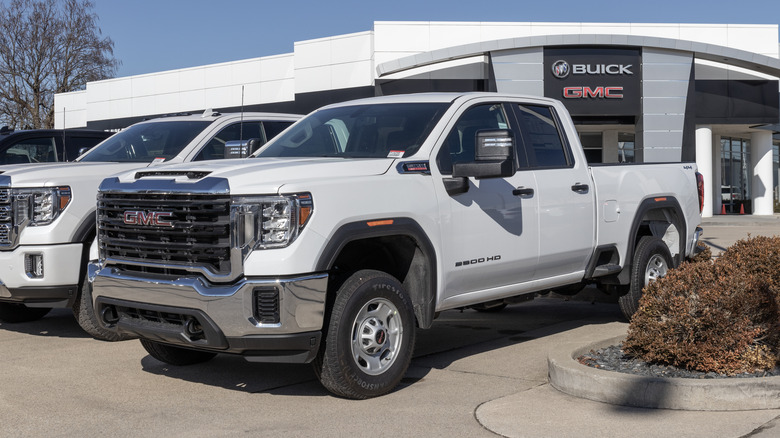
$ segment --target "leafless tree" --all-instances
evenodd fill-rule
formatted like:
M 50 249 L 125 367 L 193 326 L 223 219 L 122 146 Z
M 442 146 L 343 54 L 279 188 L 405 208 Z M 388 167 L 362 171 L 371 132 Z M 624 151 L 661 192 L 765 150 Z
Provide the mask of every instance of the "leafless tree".
M 52 128 L 54 123 L 54 94 L 84 89 L 87 82 L 109 78 L 115 76 L 119 61 L 113 57 L 113 40 L 103 36 L 97 22 L 98 16 L 92 11 L 93 3 L 89 0 L 12 0 L 0 4 L 0 121 L 14 128 Z

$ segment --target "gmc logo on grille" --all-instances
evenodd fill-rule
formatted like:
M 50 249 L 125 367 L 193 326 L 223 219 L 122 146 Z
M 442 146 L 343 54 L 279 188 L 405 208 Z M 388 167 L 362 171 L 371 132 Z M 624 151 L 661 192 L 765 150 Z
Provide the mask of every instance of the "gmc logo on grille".
M 173 217 L 173 213 L 169 212 L 149 211 L 150 212 L 141 211 L 137 211 L 125 211 L 123 217 L 124 224 L 131 225 L 149 226 L 172 227 L 173 223 L 168 219 Z

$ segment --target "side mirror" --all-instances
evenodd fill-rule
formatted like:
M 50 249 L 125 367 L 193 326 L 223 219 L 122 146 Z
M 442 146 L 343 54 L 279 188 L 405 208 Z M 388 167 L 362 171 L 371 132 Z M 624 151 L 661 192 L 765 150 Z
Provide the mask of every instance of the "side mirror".
M 78 156 L 80 156 L 87 152 L 92 148 L 90 147 L 83 147 L 78 150 Z
M 479 130 L 475 135 L 475 161 L 467 163 L 453 163 L 452 177 L 494 178 L 513 176 L 516 171 L 514 157 L 515 142 L 513 132 L 509 130 Z
M 258 148 L 260 140 L 256 138 L 245 140 L 238 140 L 226 141 L 224 149 L 224 159 L 237 158 L 247 158 L 252 152 Z

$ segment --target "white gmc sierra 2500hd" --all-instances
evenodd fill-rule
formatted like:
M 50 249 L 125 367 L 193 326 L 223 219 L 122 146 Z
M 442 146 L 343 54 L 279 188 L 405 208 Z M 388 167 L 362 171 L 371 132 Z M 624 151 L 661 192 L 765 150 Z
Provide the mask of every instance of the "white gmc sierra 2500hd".
M 91 307 L 91 297 L 79 294 L 85 277 L 88 252 L 95 235 L 95 198 L 99 183 L 107 176 L 153 163 L 197 161 L 224 157 L 224 145 L 226 141 L 255 138 L 254 145 L 278 134 L 301 116 L 264 113 L 220 114 L 209 110 L 201 115 L 158 118 L 136 124 L 114 135 L 71 163 L 12 165 L 0 167 L 0 320 L 7 322 L 23 322 L 41 318 L 53 307 L 71 307 L 82 327 L 93 336 L 109 340 L 118 339 L 116 333 L 104 330 L 98 325 Z M 141 169 L 153 173 L 154 169 Z
M 586 283 L 610 285 L 626 293 L 620 303 L 627 314 L 634 312 L 643 285 L 694 254 L 700 230 L 701 186 L 692 163 L 587 166 L 571 117 L 560 102 L 550 99 L 486 93 L 401 95 L 365 99 L 327 106 L 303 118 L 248 160 L 165 166 L 159 174 L 125 173 L 104 180 L 98 194 L 98 260 L 90 265 L 95 310 L 104 329 L 138 337 L 151 356 L 164 362 L 181 365 L 207 361 L 218 353 L 236 353 L 251 361 L 312 362 L 322 385 L 337 395 L 360 399 L 388 393 L 400 382 L 411 360 L 417 328 L 429 328 L 440 310 L 475 306 L 486 310 L 526 294 Z

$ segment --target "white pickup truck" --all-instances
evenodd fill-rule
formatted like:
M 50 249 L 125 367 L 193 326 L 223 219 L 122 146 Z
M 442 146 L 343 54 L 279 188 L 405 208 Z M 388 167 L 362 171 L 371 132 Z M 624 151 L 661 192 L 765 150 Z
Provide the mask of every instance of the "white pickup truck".
M 539 291 L 595 283 L 626 292 L 620 302 L 627 315 L 634 311 L 643 286 L 696 252 L 703 186 L 692 163 L 587 166 L 572 120 L 561 103 L 551 99 L 484 93 L 386 96 L 331 105 L 314 112 L 259 150 L 255 159 L 165 166 L 160 173 L 128 172 L 102 181 L 98 197 L 98 260 L 90 265 L 95 310 L 104 329 L 138 337 L 151 356 L 164 362 L 181 365 L 207 361 L 218 353 L 236 353 L 251 361 L 312 362 L 322 385 L 337 395 L 359 399 L 388 393 L 400 382 L 412 358 L 416 330 L 430 327 L 438 311 L 462 307 L 493 308 Z
M 262 144 L 301 117 L 296 115 L 263 113 L 221 114 L 208 110 L 201 115 L 163 117 L 138 123 L 114 135 L 71 163 L 33 164 L 0 166 L 0 320 L 7 322 L 24 322 L 44 317 L 52 307 L 72 307 L 81 326 L 93 336 L 103 339 L 117 339 L 116 334 L 101 329 L 94 318 L 90 297 L 81 297 L 80 292 L 85 277 L 89 248 L 95 237 L 95 198 L 99 183 L 106 177 L 119 172 L 159 163 L 196 161 L 225 157 L 224 146 L 227 141 L 256 138 L 251 144 Z M 140 169 L 152 173 L 154 169 Z

